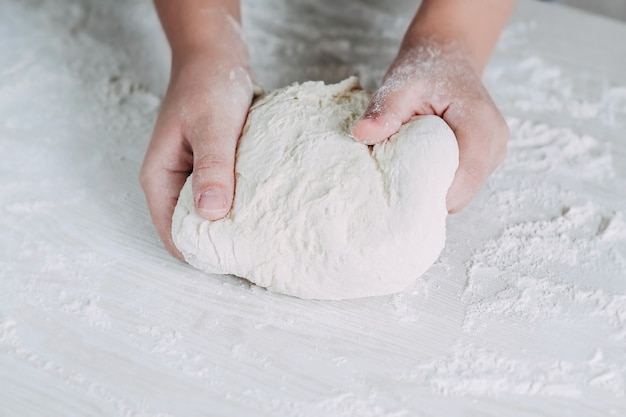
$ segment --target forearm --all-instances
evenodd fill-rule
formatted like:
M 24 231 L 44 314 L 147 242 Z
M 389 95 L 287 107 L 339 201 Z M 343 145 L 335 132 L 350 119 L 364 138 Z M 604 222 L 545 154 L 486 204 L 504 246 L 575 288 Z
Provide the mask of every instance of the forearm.
M 423 43 L 424 38 L 430 38 L 434 41 L 448 44 L 461 49 L 472 57 L 478 72 L 482 72 L 515 5 L 516 0 L 423 0 L 421 5 L 406 34 L 403 43 L 403 47 L 409 47 L 413 44 Z
M 154 0 L 155 6 L 172 51 L 173 63 L 184 61 L 190 57 L 216 54 L 236 57 L 242 54 L 246 54 L 245 48 L 232 48 L 234 44 L 243 44 L 243 42 L 232 42 L 240 37 L 239 27 L 240 21 L 240 0 Z

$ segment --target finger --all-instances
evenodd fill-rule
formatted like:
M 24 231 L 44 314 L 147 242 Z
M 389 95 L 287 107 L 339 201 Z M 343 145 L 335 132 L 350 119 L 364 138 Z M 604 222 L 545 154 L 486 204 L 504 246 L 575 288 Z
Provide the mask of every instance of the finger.
M 408 107 L 400 105 L 402 98 L 401 92 L 395 91 L 391 92 L 389 88 L 383 85 L 372 97 L 366 110 L 359 120 L 352 126 L 352 136 L 358 141 L 369 145 L 379 143 L 387 139 L 399 129 L 403 122 L 403 118 L 410 119 L 410 114 L 407 118 Z
M 228 134 L 207 132 L 202 146 L 194 150 L 194 169 L 192 181 L 192 187 L 196 209 L 201 216 L 209 220 L 218 220 L 227 215 L 232 205 L 234 190 L 234 171 L 236 144 L 238 137 L 237 133 Z
M 222 100 L 211 103 L 211 107 L 203 118 L 194 120 L 187 134 L 188 139 L 193 149 L 194 160 L 192 187 L 196 209 L 201 216 L 209 220 L 218 220 L 227 215 L 231 208 L 233 200 L 235 186 L 234 173 L 236 146 L 244 124 L 252 97 L 251 88 L 247 97 L 235 102 L 234 105 L 225 105 Z M 219 97 L 232 97 L 231 92 L 226 92 Z
M 192 159 L 190 151 L 184 147 L 180 130 L 173 128 L 169 128 L 157 122 L 156 128 L 146 154 L 140 173 L 140 182 L 145 193 L 151 217 L 156 229 L 166 248 L 174 256 L 183 260 L 182 255 L 174 245 L 171 234 L 172 217 L 178 198 L 181 189 L 192 168 Z
M 406 122 L 421 109 L 416 107 L 415 98 L 417 95 L 414 88 L 410 87 L 406 88 L 393 88 L 388 84 L 384 84 L 372 97 L 366 110 L 362 116 L 352 127 L 352 136 L 358 141 L 369 145 L 379 143 L 385 140 L 398 131 L 402 124 Z
M 494 105 L 490 101 L 478 105 L 474 104 L 470 110 L 452 107 L 445 112 L 443 117 L 453 130 L 457 138 L 459 149 L 459 165 L 447 195 L 447 209 L 452 213 L 462 210 L 477 194 L 487 178 L 504 159 L 509 132 L 506 123 Z

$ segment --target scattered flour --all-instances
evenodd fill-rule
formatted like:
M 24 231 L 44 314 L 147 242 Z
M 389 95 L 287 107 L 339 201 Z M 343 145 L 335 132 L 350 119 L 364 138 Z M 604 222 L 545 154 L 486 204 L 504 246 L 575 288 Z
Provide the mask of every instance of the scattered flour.
M 615 173 L 609 142 L 601 141 L 588 135 L 579 135 L 570 129 L 542 124 L 516 118 L 508 118 L 508 122 L 511 133 L 511 139 L 508 146 L 509 154 L 503 169 L 506 174 L 523 172 L 544 173 L 548 172 L 555 173 L 562 177 L 566 176 L 570 182 L 572 175 L 583 180 L 601 182 L 614 177 Z
M 137 172 L 167 79 L 168 49 L 150 1 L 28 0 L 0 3 L 0 54 L 5 64 L 0 70 L 0 155 L 4 156 L 0 189 L 0 403 L 10 415 L 79 415 L 186 416 L 205 415 L 209 404 L 215 415 L 363 416 L 374 417 L 499 415 L 532 416 L 623 416 L 626 408 L 625 242 L 626 230 L 623 133 L 626 121 L 626 81 L 618 68 L 607 68 L 579 59 L 596 49 L 608 67 L 620 61 L 616 41 L 595 34 L 610 23 L 585 20 L 590 25 L 589 42 L 561 51 L 556 49 L 581 29 L 558 25 L 535 13 L 537 2 L 519 2 L 518 11 L 485 75 L 488 88 L 508 119 L 512 134 L 507 161 L 490 179 L 476 200 L 461 214 L 449 217 L 449 248 L 428 275 L 410 290 L 393 296 L 340 302 L 305 301 L 271 294 L 231 278 L 210 279 L 167 257 L 152 227 L 137 181 Z M 416 1 L 244 1 L 244 32 L 251 46 L 252 66 L 267 90 L 306 80 L 338 81 L 354 74 L 373 92 L 391 62 Z
M 622 287 L 626 268 L 626 225 L 623 212 L 605 216 L 592 204 L 564 209 L 562 214 L 552 219 L 526 222 L 507 227 L 498 238 L 488 241 L 482 249 L 473 255 L 468 263 L 468 286 L 464 295 L 469 302 L 464 329 L 473 330 L 487 319 L 516 318 L 530 323 L 570 317 L 574 314 L 582 316 L 593 315 L 604 319 L 615 332 L 621 331 L 626 319 L 626 295 L 610 293 Z M 607 289 L 594 289 L 599 281 L 603 282 Z M 617 332 L 613 337 L 622 337 Z
M 583 73 L 574 78 L 564 67 L 551 63 L 542 57 L 531 55 L 523 60 L 499 65 L 488 68 L 485 75 L 487 85 L 499 84 L 506 80 L 507 88 L 496 93 L 507 98 L 506 103 L 517 112 L 523 112 L 532 115 L 559 115 L 567 115 L 575 121 L 598 121 L 609 126 L 622 126 L 626 110 L 626 87 L 618 84 L 614 85 L 593 73 Z M 509 36 L 504 36 L 504 46 L 512 42 Z
M 469 341 L 462 341 L 452 346 L 448 354 L 435 359 L 401 375 L 399 379 L 406 381 L 420 381 L 428 385 L 438 394 L 458 396 L 497 396 L 505 394 L 520 395 L 532 395 L 575 398 L 591 388 L 603 390 L 619 396 L 624 396 L 624 370 L 602 362 L 600 350 L 587 362 L 576 362 L 559 359 L 543 359 L 522 353 L 511 355 L 495 350 L 487 349 Z M 590 380 L 588 375 L 594 375 Z
M 577 135 L 573 130 L 509 118 L 512 135 L 507 161 L 494 176 L 489 200 L 506 226 L 467 259 L 467 282 L 460 295 L 465 309 L 462 328 L 469 337 L 487 334 L 496 327 L 532 340 L 550 329 L 560 328 L 564 335 L 573 328 L 590 329 L 587 343 L 576 348 L 564 345 L 561 349 L 574 355 L 584 351 L 596 353 L 585 361 L 557 359 L 547 351 L 540 355 L 517 351 L 494 351 L 475 342 L 460 341 L 447 357 L 437 359 L 425 368 L 429 377 L 423 377 L 439 392 L 462 394 L 470 392 L 494 395 L 501 393 L 549 395 L 577 397 L 594 388 L 622 397 L 626 391 L 626 365 L 606 359 L 617 353 L 626 341 L 626 295 L 624 291 L 626 276 L 626 212 L 619 199 L 599 198 L 593 202 L 581 196 L 591 193 L 610 197 L 620 183 L 614 168 L 609 145 L 587 135 Z M 520 207 L 525 207 L 529 212 L 519 215 Z M 532 214 L 533 207 L 539 208 L 538 214 Z M 552 181 L 544 181 L 548 172 Z M 512 185 L 509 177 L 518 177 Z M 609 335 L 605 338 L 598 336 L 604 332 Z

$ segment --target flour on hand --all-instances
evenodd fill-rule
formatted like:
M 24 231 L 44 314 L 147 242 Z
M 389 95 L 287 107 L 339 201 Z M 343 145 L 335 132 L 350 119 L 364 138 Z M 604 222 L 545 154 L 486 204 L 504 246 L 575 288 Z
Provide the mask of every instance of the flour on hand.
M 443 120 L 435 116 L 416 116 L 385 143 L 369 147 L 350 138 L 350 128 L 366 108 L 371 95 L 361 89 L 356 78 L 350 78 L 337 84 L 325 85 L 321 82 L 307 82 L 271 92 L 257 100 L 251 108 L 237 151 L 236 164 L 236 191 L 232 210 L 226 218 L 210 222 L 196 215 L 189 177 L 182 190 L 173 216 L 172 233 L 174 242 L 189 263 L 206 272 L 239 276 L 270 290 L 303 298 L 322 299 L 342 299 L 381 295 L 401 291 L 431 266 L 443 248 L 445 240 L 446 196 L 458 164 L 458 149 L 455 136 Z

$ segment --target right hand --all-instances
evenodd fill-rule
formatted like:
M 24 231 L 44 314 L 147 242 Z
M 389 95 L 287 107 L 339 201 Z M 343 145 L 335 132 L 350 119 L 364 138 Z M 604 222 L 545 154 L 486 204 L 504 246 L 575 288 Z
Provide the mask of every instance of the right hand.
M 203 217 L 209 220 L 216 220 L 226 216 L 232 205 L 235 183 L 234 174 L 235 154 L 237 143 L 242 131 L 253 96 L 254 87 L 252 74 L 247 61 L 247 49 L 239 34 L 232 30 L 231 37 L 227 32 L 216 42 L 200 50 L 192 48 L 184 53 L 174 52 L 170 82 L 141 168 L 140 179 L 154 224 L 168 251 L 177 258 L 183 258 L 172 241 L 171 232 L 172 215 L 182 187 L 189 174 L 193 171 L 192 187 L 196 210 Z

